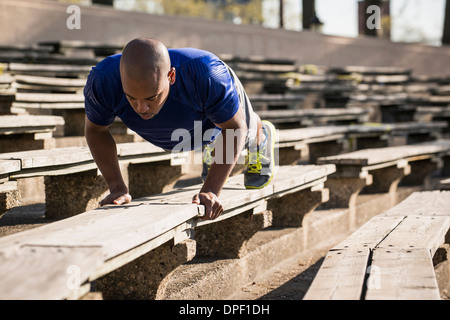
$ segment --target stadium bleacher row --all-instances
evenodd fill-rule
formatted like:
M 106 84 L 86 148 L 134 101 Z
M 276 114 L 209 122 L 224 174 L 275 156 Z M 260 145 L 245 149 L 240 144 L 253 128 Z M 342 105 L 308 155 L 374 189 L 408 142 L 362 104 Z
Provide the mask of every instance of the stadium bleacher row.
M 191 165 L 194 154 L 171 154 L 144 141 L 117 119 L 110 129 L 118 145 L 119 161 L 134 200 L 129 205 L 98 207 L 98 203 L 109 191 L 91 156 L 84 139 L 84 99 L 82 91 L 91 67 L 108 55 L 120 52 L 123 45 L 73 41 L 56 41 L 27 46 L 0 46 L 0 221 L 37 202 L 45 204 L 45 225 L 0 236 L 1 280 L 0 299 L 83 299 L 95 296 L 107 299 L 223 299 L 290 256 L 327 245 L 330 249 L 305 299 L 448 299 L 450 269 L 446 259 L 438 259 L 437 255 L 449 254 L 449 243 L 450 111 L 450 77 L 432 78 L 414 75 L 412 70 L 387 67 L 344 66 L 340 67 L 302 64 L 292 60 L 219 55 L 239 76 L 259 117 L 272 121 L 278 130 L 277 153 L 278 169 L 276 177 L 269 187 L 251 191 L 244 189 L 241 167 L 237 166 L 221 194 L 225 210 L 221 217 L 212 221 L 201 221 L 202 207 L 191 204 L 192 195 L 199 190 L 200 164 Z M 390 286 L 379 291 L 367 287 L 367 268 L 385 264 L 398 271 L 413 260 L 419 267 L 404 273 L 404 282 L 390 280 L 393 276 L 381 270 L 382 283 L 389 281 Z M 68 266 L 76 266 L 80 276 L 77 282 L 68 285 Z M 411 236 L 401 230 L 407 225 L 417 228 L 427 225 Z M 213 288 L 207 284 L 215 274 L 222 274 Z M 391 266 L 387 251 L 391 246 L 394 253 Z M 34 275 L 23 277 L 29 268 L 34 268 Z M 407 255 L 411 242 L 415 245 L 413 254 Z M 389 233 L 395 241 L 391 243 L 384 239 Z M 358 267 L 358 273 L 352 273 L 351 266 Z M 424 199 L 411 205 L 411 199 Z

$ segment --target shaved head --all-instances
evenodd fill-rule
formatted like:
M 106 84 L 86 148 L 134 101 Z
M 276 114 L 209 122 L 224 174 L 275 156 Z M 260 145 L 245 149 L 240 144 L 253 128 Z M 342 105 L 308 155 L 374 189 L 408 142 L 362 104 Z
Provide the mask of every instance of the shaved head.
M 164 44 L 158 40 L 146 38 L 138 38 L 129 42 L 125 47 L 122 53 L 120 64 L 120 69 L 121 75 L 124 75 L 131 79 L 138 81 L 151 78 L 157 77 L 158 80 L 162 75 L 166 75 L 171 66 L 168 51 Z
M 120 62 L 120 74 L 123 90 L 132 108 L 144 119 L 150 119 L 156 116 L 163 106 L 169 95 L 170 87 L 175 81 L 175 68 L 171 66 L 170 56 L 168 51 L 164 44 L 157 40 L 146 38 L 138 38 L 129 42 L 123 50 Z

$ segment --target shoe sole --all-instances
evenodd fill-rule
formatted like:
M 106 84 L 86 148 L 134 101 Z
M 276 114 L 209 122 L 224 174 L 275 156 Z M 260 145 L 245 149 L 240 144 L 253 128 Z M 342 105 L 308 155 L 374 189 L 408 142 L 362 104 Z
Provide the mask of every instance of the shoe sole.
M 262 123 L 266 123 L 271 129 L 272 134 L 271 149 L 272 155 L 274 158 L 275 146 L 276 134 L 276 130 L 273 124 L 270 122 L 266 120 L 262 120 Z M 272 169 L 272 174 L 268 181 L 263 185 L 259 187 L 251 186 L 245 186 L 246 189 L 261 189 L 269 185 L 273 178 L 274 177 L 275 165 L 274 160 L 272 164 L 271 163 Z

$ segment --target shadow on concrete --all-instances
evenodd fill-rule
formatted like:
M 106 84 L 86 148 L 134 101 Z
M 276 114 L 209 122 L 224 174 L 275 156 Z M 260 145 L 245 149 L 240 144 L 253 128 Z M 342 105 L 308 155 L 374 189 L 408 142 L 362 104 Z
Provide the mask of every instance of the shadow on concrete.
M 282 285 L 261 297 L 257 300 L 302 300 L 316 275 L 321 266 L 323 262 L 324 258 L 322 258 L 298 275 Z

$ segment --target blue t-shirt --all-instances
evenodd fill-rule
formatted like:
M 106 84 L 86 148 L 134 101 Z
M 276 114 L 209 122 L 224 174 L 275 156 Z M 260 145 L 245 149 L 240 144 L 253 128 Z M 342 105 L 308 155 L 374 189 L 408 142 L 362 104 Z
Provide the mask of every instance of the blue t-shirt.
M 152 119 L 144 120 L 135 112 L 129 103 L 123 91 L 119 69 L 121 54 L 117 54 L 106 58 L 95 66 L 89 74 L 84 90 L 86 115 L 90 121 L 98 125 L 105 126 L 111 125 L 116 117 L 120 118 L 125 125 L 146 140 L 155 145 L 168 150 L 178 149 L 189 150 L 196 148 L 211 141 L 220 130 L 214 125 L 222 123 L 232 118 L 239 108 L 239 98 L 232 78 L 225 64 L 216 56 L 209 52 L 192 48 L 169 49 L 171 64 L 176 70 L 176 81 L 171 86 L 168 98 L 159 113 Z M 210 136 L 215 128 L 217 133 Z

